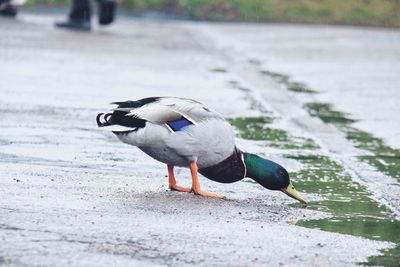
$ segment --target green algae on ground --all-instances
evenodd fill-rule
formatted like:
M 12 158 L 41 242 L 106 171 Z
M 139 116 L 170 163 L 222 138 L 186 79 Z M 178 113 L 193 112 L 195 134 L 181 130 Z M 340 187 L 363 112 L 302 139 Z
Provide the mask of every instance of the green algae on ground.
M 267 141 L 268 146 L 285 149 L 315 149 L 319 147 L 312 139 L 301 137 L 296 137 L 289 134 L 285 131 L 280 129 L 273 128 L 266 126 L 274 120 L 270 117 L 241 117 L 239 118 L 230 119 L 229 121 L 238 131 L 239 136 L 244 139 L 262 141 Z
M 309 208 L 331 213 L 332 217 L 326 219 L 297 221 L 296 225 L 311 228 L 317 228 L 326 231 L 334 232 L 359 236 L 371 239 L 389 241 L 400 244 L 400 227 L 400 222 L 392 218 L 390 212 L 386 207 L 371 199 L 366 189 L 362 186 L 352 181 L 351 177 L 337 162 L 333 161 L 326 157 L 317 155 L 289 155 L 287 158 L 295 159 L 304 165 L 302 170 L 290 174 L 292 178 L 296 181 L 296 187 L 305 192 L 317 194 L 324 197 L 324 199 L 311 202 Z M 375 264 L 389 266 L 394 266 L 399 263 L 399 256 L 393 257 L 395 255 L 400 255 L 400 245 L 392 249 L 385 251 L 383 255 L 370 258 L 369 262 L 364 264 Z
M 391 148 L 384 143 L 383 140 L 375 137 L 371 134 L 353 127 L 351 125 L 355 120 L 351 119 L 348 114 L 334 110 L 330 104 L 324 103 L 314 103 L 307 103 L 305 106 L 310 115 L 320 118 L 324 122 L 334 125 L 341 131 L 346 134 L 346 138 L 352 142 L 357 148 L 371 152 L 374 155 L 360 155 L 359 159 L 373 166 L 383 173 L 394 178 L 400 179 L 400 150 Z
M 299 82 L 291 82 L 287 85 L 288 90 L 295 92 L 302 93 L 315 93 L 317 92 L 311 89 L 303 83 Z
M 364 262 L 360 264 L 370 266 L 400 266 L 400 241 L 397 241 L 398 245 L 395 247 L 391 249 L 385 250 L 383 254 L 378 256 L 373 256 L 368 258 L 368 262 Z M 399 225 L 397 225 L 397 230 L 399 227 Z
M 327 123 L 336 124 L 338 123 L 343 124 L 347 124 L 355 122 L 355 120 L 348 118 L 349 114 L 334 110 L 333 109 L 331 105 L 327 103 L 322 103 L 313 102 L 305 104 L 305 108 L 309 113 L 312 116 L 320 118 L 323 122 Z
M 279 83 L 286 84 L 289 82 L 289 76 L 285 74 L 280 74 L 282 73 L 275 72 L 264 70 L 263 70 L 259 72 L 262 73 L 260 74 L 266 75 L 272 78 L 277 82 Z
M 358 157 L 362 160 L 373 166 L 383 173 L 387 175 L 397 179 L 400 181 L 400 149 L 394 149 L 386 145 L 385 144 L 382 139 L 377 138 L 370 134 L 364 131 L 359 130 L 353 127 L 347 126 L 339 126 L 346 134 L 346 138 L 350 140 L 354 143 L 357 148 L 363 149 L 369 151 L 373 153 L 373 155 L 363 155 Z
M 298 93 L 316 93 L 318 92 L 314 90 L 309 87 L 305 84 L 300 82 L 295 81 L 291 81 L 290 77 L 287 75 L 276 72 L 269 71 L 265 70 L 261 70 L 261 74 L 266 75 L 270 77 L 275 81 L 278 83 L 285 85 L 288 90 L 291 91 Z

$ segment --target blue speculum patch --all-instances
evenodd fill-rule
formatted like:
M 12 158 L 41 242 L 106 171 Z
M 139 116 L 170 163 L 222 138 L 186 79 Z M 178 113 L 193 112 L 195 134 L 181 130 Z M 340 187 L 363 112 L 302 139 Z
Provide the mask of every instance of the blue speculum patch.
M 166 123 L 168 124 L 168 125 L 174 132 L 179 131 L 185 127 L 194 124 L 185 118 L 183 116 L 181 119 L 174 121 Z

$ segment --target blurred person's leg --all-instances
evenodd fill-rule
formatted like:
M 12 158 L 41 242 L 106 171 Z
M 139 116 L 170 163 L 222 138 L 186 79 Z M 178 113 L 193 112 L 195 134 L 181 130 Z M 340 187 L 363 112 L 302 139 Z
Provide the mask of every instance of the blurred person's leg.
M 99 6 L 99 24 L 102 25 L 106 25 L 110 24 L 114 21 L 115 17 L 116 10 L 117 6 L 117 2 L 114 0 L 98 0 Z
M 0 15 L 2 16 L 11 17 L 15 17 L 17 13 L 17 8 L 12 4 L 10 0 L 0 0 Z
M 71 20 L 75 20 L 90 21 L 91 15 L 91 8 L 89 0 L 73 0 L 73 4 L 70 12 L 69 17 Z
M 62 22 L 56 22 L 55 26 L 66 28 L 80 30 L 84 30 L 89 31 L 91 27 L 90 23 L 91 15 L 91 9 L 89 0 L 73 0 L 73 4 L 67 20 Z

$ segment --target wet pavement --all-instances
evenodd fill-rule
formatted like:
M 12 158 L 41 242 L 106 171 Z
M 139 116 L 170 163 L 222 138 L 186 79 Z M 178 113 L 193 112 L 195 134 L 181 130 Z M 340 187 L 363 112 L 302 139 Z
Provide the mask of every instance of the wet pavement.
M 355 265 L 360 262 L 390 265 L 398 263 L 399 236 L 400 193 L 397 166 L 398 128 L 393 127 L 399 93 L 393 89 L 399 81 L 394 73 L 399 67 L 398 48 L 391 43 L 400 37 L 395 30 L 308 26 L 203 23 L 197 22 L 122 18 L 110 28 L 96 28 L 91 34 L 53 29 L 55 15 L 27 13 L 14 20 L 0 19 L 0 62 L 0 174 L 0 265 L 11 266 L 100 266 L 117 265 L 140 266 L 264 266 Z M 280 192 L 267 191 L 250 180 L 227 185 L 200 179 L 205 189 L 227 195 L 227 200 L 213 200 L 167 190 L 166 167 L 154 161 L 137 149 L 118 142 L 111 133 L 98 130 L 95 124 L 95 114 L 109 108 L 108 102 L 162 95 L 194 98 L 219 111 L 228 118 L 237 131 L 239 148 L 276 160 L 288 168 L 296 186 L 311 201 L 307 210 Z M 371 70 L 362 66 L 371 66 L 377 61 L 378 55 L 351 61 L 353 76 L 358 66 L 363 75 L 363 86 L 370 92 L 365 76 L 370 76 L 376 87 L 381 87 L 383 100 L 371 102 L 367 96 L 356 98 L 353 110 L 348 102 L 358 94 L 355 88 L 342 103 L 340 85 L 348 88 L 351 81 L 349 71 L 343 67 L 351 55 L 349 46 L 358 51 L 358 55 L 381 51 L 385 73 L 376 80 Z M 321 68 L 317 68 L 318 55 L 336 54 L 331 49 L 340 46 L 343 56 Z M 176 176 L 180 184 L 189 185 L 189 170 L 179 169 Z M 378 119 L 370 109 L 381 109 L 382 101 L 387 101 L 386 110 Z M 330 47 L 323 42 L 333 35 L 340 39 Z M 359 36 L 366 36 L 378 41 L 364 47 L 365 40 Z M 301 33 L 307 41 L 296 47 L 292 38 L 299 40 Z M 375 127 L 386 131 L 376 130 L 370 125 L 379 120 Z M 364 113 L 361 106 L 369 106 Z

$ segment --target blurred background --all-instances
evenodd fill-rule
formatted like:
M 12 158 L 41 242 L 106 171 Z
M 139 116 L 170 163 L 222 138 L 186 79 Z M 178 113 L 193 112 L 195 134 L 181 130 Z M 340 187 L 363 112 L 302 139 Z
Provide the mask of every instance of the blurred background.
M 293 1 L 281 0 L 195 0 L 121 0 L 117 2 L 123 8 L 137 12 L 142 12 L 155 11 L 173 15 L 182 16 L 192 19 L 225 21 L 280 22 L 312 23 L 333 24 L 364 25 L 371 26 L 400 27 L 400 0 L 394 0 L 299 0 Z M 27 6 L 60 7 L 71 4 L 68 0 L 27 0 Z

